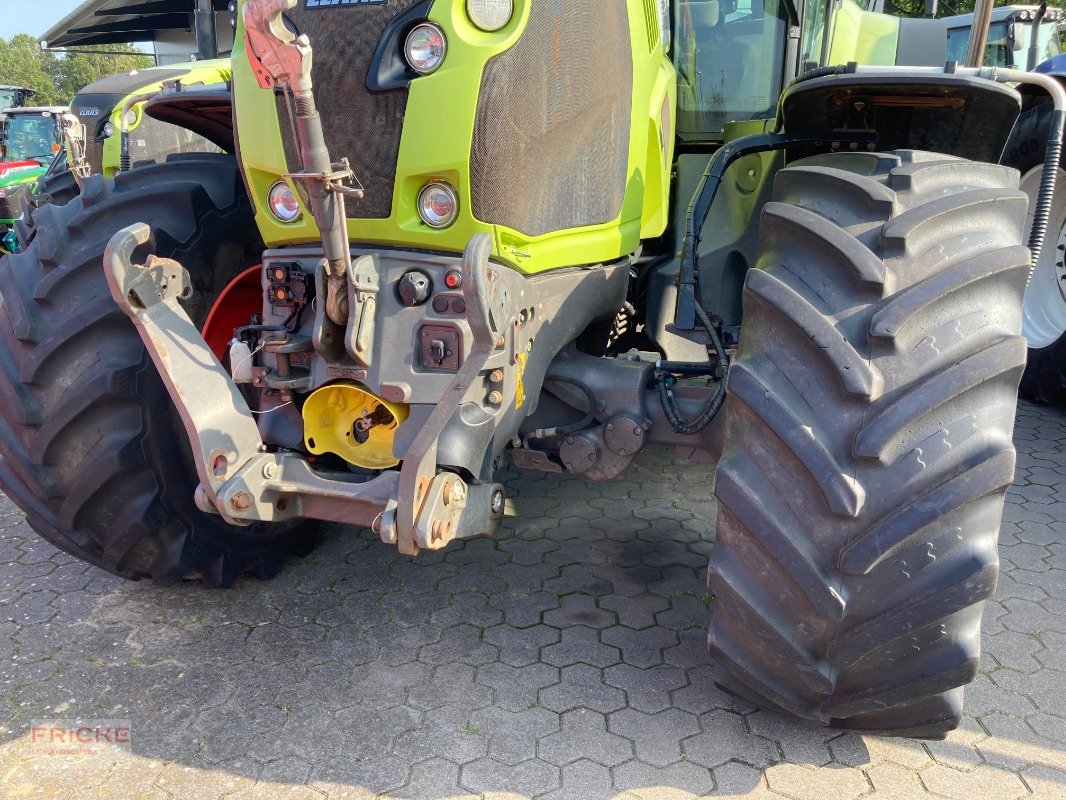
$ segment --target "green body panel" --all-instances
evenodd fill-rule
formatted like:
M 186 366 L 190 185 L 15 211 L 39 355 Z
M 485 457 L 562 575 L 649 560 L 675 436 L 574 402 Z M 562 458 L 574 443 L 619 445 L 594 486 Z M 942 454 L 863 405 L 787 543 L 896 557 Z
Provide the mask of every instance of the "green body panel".
M 10 198 L 18 191 L 19 187 L 28 184 L 34 184 L 47 171 L 45 166 L 38 165 L 25 167 L 5 168 L 0 168 L 0 191 L 5 197 Z M 12 225 L 16 220 L 0 217 L 0 225 Z M 7 207 L 18 207 L 8 202 Z
M 141 94 L 162 91 L 164 79 L 157 77 L 160 72 L 166 72 L 166 80 L 174 80 L 173 73 L 175 69 L 185 68 L 185 75 L 180 79 L 185 86 L 200 85 L 210 85 L 229 82 L 231 74 L 230 59 L 215 59 L 191 63 L 184 65 L 170 65 L 163 67 L 154 67 L 139 71 L 143 81 L 136 89 L 120 96 L 110 110 L 109 121 L 115 126 L 116 132 L 119 128 L 122 108 L 129 99 Z M 102 173 L 108 177 L 112 177 L 119 171 L 121 152 L 121 138 L 117 133 L 104 141 L 102 159 Z M 143 120 L 144 101 L 132 106 L 129 130 L 133 135 Z M 66 146 L 68 162 L 71 158 L 70 147 L 68 142 Z M 100 86 L 99 82 L 92 86 Z
M 676 74 L 661 45 L 649 52 L 645 0 L 628 0 L 634 72 L 633 97 L 627 191 L 619 217 L 605 224 L 555 232 L 535 237 L 475 219 L 471 213 L 469 167 L 475 117 L 484 64 L 517 42 L 529 19 L 531 0 L 516 0 L 513 20 L 498 33 L 484 33 L 473 26 L 465 16 L 465 4 L 456 0 L 437 0 L 428 17 L 445 31 L 449 50 L 443 65 L 434 74 L 414 79 L 410 87 L 399 152 L 392 212 L 388 218 L 349 220 L 349 236 L 353 244 L 375 244 L 460 253 L 476 232 L 487 232 L 494 238 L 493 256 L 526 273 L 612 260 L 634 251 L 642 238 L 658 236 L 666 229 L 669 210 L 669 178 L 672 160 L 676 99 Z M 271 186 L 287 173 L 280 126 L 289 120 L 279 120 L 273 91 L 260 89 L 247 62 L 242 25 L 238 29 L 233 55 L 235 109 L 242 166 L 256 206 L 258 226 L 269 248 L 321 240 L 308 208 L 296 223 L 280 224 L 266 210 L 265 198 Z M 461 207 L 457 221 L 446 230 L 435 230 L 422 223 L 416 211 L 417 193 L 430 179 L 443 179 L 458 189 Z M 330 153 L 336 161 L 348 154 Z
M 833 17 L 827 64 L 844 64 L 852 62 L 868 65 L 890 65 L 895 63 L 899 36 L 900 23 L 897 17 L 865 10 L 852 0 L 843 0 Z

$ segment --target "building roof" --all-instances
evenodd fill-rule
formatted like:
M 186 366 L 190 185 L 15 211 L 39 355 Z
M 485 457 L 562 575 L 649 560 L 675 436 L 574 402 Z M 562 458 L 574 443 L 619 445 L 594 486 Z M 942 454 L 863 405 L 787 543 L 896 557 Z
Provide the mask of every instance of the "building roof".
M 40 37 L 46 47 L 57 48 L 155 41 L 158 33 L 166 31 L 192 31 L 196 0 L 87 0 L 57 23 Z M 226 11 L 229 0 L 213 0 L 215 11 Z

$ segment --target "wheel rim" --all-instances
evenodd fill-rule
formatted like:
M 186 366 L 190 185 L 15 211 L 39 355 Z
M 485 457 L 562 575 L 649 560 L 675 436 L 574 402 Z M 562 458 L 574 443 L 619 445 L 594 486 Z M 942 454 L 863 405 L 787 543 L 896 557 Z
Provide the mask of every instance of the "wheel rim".
M 1066 333 L 1066 171 L 1059 169 L 1045 243 L 1024 298 L 1023 313 L 1023 334 L 1031 348 L 1040 349 L 1052 345 Z M 1043 166 L 1038 166 L 1028 172 L 1021 180 L 1020 188 L 1030 196 L 1030 207 L 1026 228 L 1030 230 L 1042 174 Z

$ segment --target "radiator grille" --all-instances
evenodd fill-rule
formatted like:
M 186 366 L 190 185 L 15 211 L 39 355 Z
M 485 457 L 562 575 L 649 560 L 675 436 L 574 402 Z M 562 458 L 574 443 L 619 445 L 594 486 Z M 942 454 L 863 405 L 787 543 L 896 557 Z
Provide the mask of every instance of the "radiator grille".
M 285 14 L 299 31 L 309 36 L 314 49 L 313 74 L 316 100 L 331 157 L 337 161 L 346 157 L 366 192 L 362 199 L 346 198 L 347 215 L 351 218 L 385 218 L 390 217 L 399 146 L 408 95 L 406 89 L 377 94 L 368 93 L 365 83 L 372 58 L 387 23 L 420 0 L 390 0 L 384 4 L 341 5 L 308 9 L 301 3 Z M 277 105 L 289 171 L 298 171 L 301 167 L 284 96 L 278 95 Z
M 626 190 L 632 94 L 632 58 L 626 0 L 536 0 L 532 5 L 528 27 L 514 47 L 490 60 L 483 73 L 471 157 L 472 211 L 483 222 L 505 225 L 530 236 L 576 227 L 606 223 L 619 215 Z
M 190 131 L 167 122 L 144 116 L 138 126 L 129 133 L 131 165 L 141 162 L 152 162 L 163 163 L 170 153 L 220 153 L 221 149 L 203 137 Z M 99 168 L 94 163 L 94 172 Z

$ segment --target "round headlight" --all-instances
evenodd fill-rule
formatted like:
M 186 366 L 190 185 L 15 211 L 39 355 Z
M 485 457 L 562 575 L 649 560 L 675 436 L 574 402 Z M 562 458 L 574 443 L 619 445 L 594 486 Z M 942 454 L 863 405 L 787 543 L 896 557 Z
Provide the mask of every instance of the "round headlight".
M 102 133 L 104 138 L 109 138 L 115 135 L 116 131 L 116 126 L 110 121 L 106 121 L 102 128 Z
M 412 69 L 422 74 L 429 74 L 438 69 L 444 59 L 447 47 L 444 33 L 438 26 L 428 23 L 423 23 L 414 27 L 407 36 L 404 47 L 406 60 Z
M 273 216 L 281 222 L 288 223 L 295 221 L 300 215 L 301 211 L 295 195 L 289 185 L 283 181 L 279 181 L 272 186 L 268 195 L 268 207 Z
M 418 199 L 418 209 L 421 219 L 429 226 L 438 229 L 446 228 L 454 222 L 458 213 L 458 196 L 454 188 L 444 182 L 431 182 L 421 189 Z
M 487 32 L 495 32 L 504 27 L 512 18 L 514 9 L 513 0 L 466 0 L 466 6 L 467 16 L 476 27 Z

